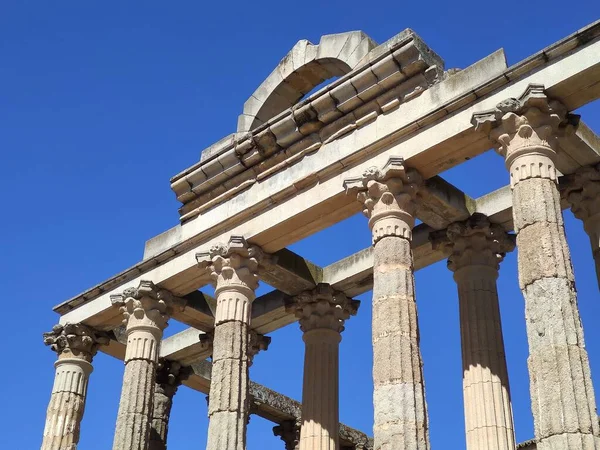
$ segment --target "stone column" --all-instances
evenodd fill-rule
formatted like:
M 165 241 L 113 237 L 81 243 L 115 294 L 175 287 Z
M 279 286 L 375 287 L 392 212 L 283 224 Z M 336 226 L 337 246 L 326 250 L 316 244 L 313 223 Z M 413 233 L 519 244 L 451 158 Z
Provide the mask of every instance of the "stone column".
M 382 170 L 375 167 L 366 170 L 361 178 L 346 180 L 345 185 L 348 191 L 358 191 L 358 199 L 365 203 L 364 213 L 369 219 L 369 226 L 372 232 L 374 249 L 374 272 L 372 334 L 374 358 L 373 368 L 374 388 L 374 450 L 422 450 L 429 449 L 428 422 L 419 340 L 417 313 L 414 290 L 414 268 L 411 244 L 414 221 L 416 193 L 423 179 L 416 171 L 405 167 L 403 159 L 392 157 Z
M 41 450 L 76 450 L 80 435 L 80 425 L 83 417 L 89 376 L 93 370 L 91 362 L 99 344 L 108 344 L 108 338 L 101 333 L 81 324 L 55 325 L 52 331 L 43 335 L 45 344 L 58 354 L 58 359 L 55 363 L 55 378 L 47 413 Z
M 584 228 L 590 239 L 596 270 L 599 286 L 600 288 L 600 164 L 593 166 L 589 166 L 583 167 L 573 174 L 565 176 L 561 179 L 561 189 L 565 198 L 568 202 L 574 215 L 579 219 L 583 221 Z M 564 189 L 562 186 L 564 182 Z
M 278 426 L 273 427 L 273 432 L 275 436 L 279 436 L 285 444 L 285 450 L 299 450 L 300 433 L 301 425 L 300 420 L 288 420 L 281 422 Z
M 499 265 L 506 253 L 515 249 L 514 235 L 508 235 L 500 225 L 491 224 L 486 216 L 476 213 L 466 221 L 451 224 L 448 228 L 431 234 L 433 248 L 441 250 L 448 255 L 448 267 L 453 273 L 458 287 L 463 368 L 463 387 L 467 450 L 514 450 L 516 446 L 508 377 L 504 347 L 496 281 L 498 277 Z
M 584 341 L 570 256 L 565 236 L 555 164 L 557 148 L 557 136 L 567 127 L 572 118 L 561 103 L 547 99 L 542 85 L 530 85 L 520 99 L 510 99 L 499 104 L 495 110 L 474 114 L 473 122 L 477 129 L 488 133 L 497 144 L 509 170 L 512 190 L 514 227 L 517 234 L 519 281 L 525 300 L 527 330 L 530 353 L 528 361 L 537 450 L 600 449 L 599 429 L 589 363 Z
M 158 288 L 151 281 L 141 281 L 139 287 L 126 289 L 122 296 L 115 296 L 111 299 L 115 305 L 119 305 L 124 317 L 123 323 L 126 327 L 127 340 L 124 375 L 113 446 L 113 450 L 147 450 L 149 446 L 151 423 L 153 409 L 155 384 L 160 342 L 175 300 L 169 292 Z
M 299 450 L 339 450 L 339 345 L 345 321 L 357 312 L 360 301 L 348 299 L 342 292 L 334 291 L 332 287 L 326 284 L 319 284 L 315 289 L 299 294 L 291 306 L 300 322 L 305 348 L 300 439 Z
M 154 392 L 154 399 L 149 442 L 149 450 L 167 450 L 167 439 L 169 422 L 173 399 L 176 392 L 182 381 L 189 376 L 191 371 L 189 367 L 183 367 L 178 362 L 166 360 L 161 358 L 157 367 L 156 380 Z
M 265 256 L 259 248 L 248 244 L 243 237 L 233 235 L 227 245 L 215 245 L 209 252 L 196 254 L 200 267 L 210 269 L 216 286 L 215 293 L 217 300 L 213 346 L 213 360 L 208 414 L 210 419 L 209 424 L 207 446 L 207 450 L 244 450 L 246 446 L 246 427 L 249 410 L 248 393 L 249 341 L 252 303 L 255 297 L 255 290 L 258 286 L 258 273 L 259 261 Z

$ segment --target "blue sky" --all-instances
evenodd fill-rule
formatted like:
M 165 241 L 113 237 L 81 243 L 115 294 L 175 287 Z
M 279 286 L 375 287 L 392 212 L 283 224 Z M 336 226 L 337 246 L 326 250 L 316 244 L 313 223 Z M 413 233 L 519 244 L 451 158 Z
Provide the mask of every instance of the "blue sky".
M 320 35 L 361 29 L 380 43 L 410 26 L 446 61 L 446 68 L 463 68 L 503 46 L 510 65 L 599 18 L 600 1 L 584 0 L 572 6 L 558 1 L 527 1 L 516 4 L 475 1 L 375 2 L 338 1 L 313 3 L 283 2 L 96 2 L 3 0 L 0 4 L 0 147 L 2 154 L 0 185 L 4 217 L 0 224 L 3 239 L 0 263 L 5 336 L 4 381 L 0 385 L 5 448 L 38 449 L 53 378 L 54 354 L 42 344 L 41 333 L 58 321 L 51 307 L 141 260 L 144 242 L 178 223 L 177 204 L 168 178 L 197 161 L 201 150 L 234 130 L 244 102 L 299 38 L 318 42 Z M 433 448 L 464 449 L 460 343 L 456 287 L 443 262 L 417 272 L 417 295 Z M 363 295 L 359 315 L 348 321 L 341 346 L 340 379 L 340 420 L 371 434 L 372 418 L 371 383 L 370 293 Z M 526 362 L 527 354 L 523 300 L 517 285 L 516 254 L 510 254 L 502 265 L 499 289 L 518 441 L 532 437 Z M 122 363 L 100 354 L 95 358 L 80 449 L 106 449 L 111 447 L 123 368 Z M 566 225 L 575 267 L 581 312 L 596 387 L 600 387 L 600 303 L 589 243 L 580 223 L 566 212 Z M 297 324 L 273 333 L 271 348 L 256 358 L 251 374 L 252 378 L 299 400 L 301 393 L 303 346 Z M 330 263 L 369 245 L 370 237 L 365 218 L 357 216 L 291 246 L 293 250 L 319 264 Z M 205 448 L 207 413 L 204 395 L 182 387 L 176 397 L 172 415 L 169 450 Z M 507 183 L 508 177 L 500 157 L 490 152 L 442 175 L 475 197 Z M 253 416 L 249 429 L 248 448 L 283 449 L 283 442 L 271 435 L 272 424 Z M 592 104 L 580 110 L 587 124 L 600 133 L 600 105 Z M 182 328 L 174 322 L 168 334 Z

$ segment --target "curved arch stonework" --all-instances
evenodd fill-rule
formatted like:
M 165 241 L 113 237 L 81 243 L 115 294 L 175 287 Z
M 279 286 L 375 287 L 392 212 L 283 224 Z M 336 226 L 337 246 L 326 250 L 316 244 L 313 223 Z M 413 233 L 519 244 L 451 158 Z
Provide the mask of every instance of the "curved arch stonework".
M 252 130 L 298 102 L 302 97 L 324 81 L 332 77 L 345 75 L 357 66 L 367 53 L 378 45 L 362 31 L 349 32 L 322 36 L 317 46 L 306 40 L 299 40 L 272 72 L 244 104 L 243 112 L 238 119 L 237 132 L 243 132 Z

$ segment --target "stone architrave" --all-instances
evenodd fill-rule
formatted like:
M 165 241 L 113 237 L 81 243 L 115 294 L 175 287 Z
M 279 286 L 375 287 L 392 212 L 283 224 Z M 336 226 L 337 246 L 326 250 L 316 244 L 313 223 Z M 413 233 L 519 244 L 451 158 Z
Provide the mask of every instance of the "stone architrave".
M 584 228 L 590 239 L 593 257 L 595 261 L 596 272 L 598 281 L 600 288 L 600 164 L 593 166 L 586 166 L 581 168 L 573 174 L 564 177 L 566 187 L 563 191 L 563 196 L 570 205 L 573 213 L 577 218 L 583 221 Z
M 127 340 L 124 375 L 113 446 L 113 450 L 148 450 L 149 446 L 152 416 L 154 405 L 156 374 L 160 343 L 173 307 L 180 301 L 169 292 L 159 288 L 149 281 L 141 281 L 138 287 L 126 289 L 123 294 L 112 298 L 113 304 L 120 307 L 124 317 L 123 323 L 126 327 Z
M 369 219 L 369 226 L 372 232 L 374 251 L 374 268 L 372 335 L 374 357 L 373 368 L 374 390 L 374 450 L 398 450 L 402 449 L 421 450 L 429 449 L 428 420 L 419 339 L 417 312 L 414 290 L 414 264 L 411 244 L 417 192 L 422 183 L 422 178 L 416 170 L 407 168 L 402 158 L 391 157 L 383 169 L 368 168 L 360 178 L 345 180 L 346 192 L 354 193 L 364 205 L 364 213 Z
M 337 450 L 339 446 L 339 345 L 345 321 L 357 312 L 360 302 L 356 300 L 348 299 L 343 293 L 335 291 L 329 284 L 319 284 L 315 289 L 301 293 L 295 299 L 295 303 L 289 306 L 299 320 L 305 344 L 301 426 L 299 446 L 300 450 Z
M 299 450 L 300 435 L 301 423 L 299 420 L 285 420 L 278 425 L 273 428 L 273 432 L 275 436 L 279 436 L 285 445 L 285 450 Z
M 258 286 L 258 268 L 261 261 L 268 258 L 258 247 L 249 245 L 242 236 L 232 236 L 228 244 L 213 246 L 209 252 L 196 254 L 199 267 L 210 270 L 215 286 L 215 295 L 217 299 L 213 346 L 212 380 L 209 394 L 210 400 L 208 410 L 209 422 L 207 450 L 246 450 L 246 428 L 249 411 L 249 350 L 250 326 L 252 303 L 255 298 L 255 291 Z
M 84 413 L 88 381 L 93 368 L 91 363 L 99 345 L 108 344 L 108 339 L 104 334 L 82 324 L 54 325 L 52 332 L 44 333 L 44 343 L 57 353 L 58 359 L 55 363 L 55 378 L 50 401 L 48 406 L 41 450 L 76 450 L 80 435 L 80 425 Z
M 149 450 L 167 450 L 167 441 L 168 429 L 173 398 L 178 388 L 181 384 L 191 373 L 191 368 L 182 366 L 178 362 L 166 360 L 161 358 L 158 363 L 154 393 L 153 411 L 151 421 L 151 426 L 149 444 Z
M 500 264 L 506 252 L 512 251 L 515 246 L 514 235 L 508 235 L 500 225 L 492 224 L 485 215 L 476 213 L 464 222 L 453 223 L 446 229 L 431 234 L 432 246 L 448 255 L 448 268 L 452 271 L 458 288 L 463 368 L 463 389 L 467 450 L 514 450 L 516 445 L 510 393 L 496 283 Z
M 530 85 L 519 99 L 509 99 L 497 105 L 495 110 L 474 114 L 472 121 L 476 129 L 487 133 L 498 146 L 499 153 L 505 157 L 510 176 L 512 190 L 514 227 L 517 234 L 519 281 L 525 300 L 527 330 L 530 353 L 528 361 L 537 450 L 600 449 L 600 433 L 590 369 L 577 302 L 573 271 L 564 228 L 555 164 L 557 148 L 557 137 L 571 128 L 576 119 L 568 114 L 564 106 L 546 97 L 543 85 Z

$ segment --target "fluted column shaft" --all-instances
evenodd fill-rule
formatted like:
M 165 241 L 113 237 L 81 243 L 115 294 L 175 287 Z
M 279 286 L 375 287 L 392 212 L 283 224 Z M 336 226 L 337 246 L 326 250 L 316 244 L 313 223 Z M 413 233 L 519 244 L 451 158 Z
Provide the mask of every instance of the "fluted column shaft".
M 91 329 L 82 325 L 57 325 L 52 332 L 44 334 L 44 340 L 58 355 L 58 359 L 55 363 L 55 377 L 50 401 L 48 406 L 41 450 L 76 450 L 80 435 L 80 425 L 83 417 L 89 376 L 93 369 L 91 362 L 98 344 L 106 343 L 106 338 L 100 337 Z
M 359 189 L 358 199 L 365 203 L 364 213 L 368 216 L 374 244 L 372 341 L 374 357 L 373 368 L 374 392 L 374 450 L 429 450 L 428 420 L 423 374 L 414 286 L 414 267 L 411 243 L 415 209 L 415 195 L 421 183 L 421 177 L 416 171 L 405 168 L 402 158 L 391 158 L 383 169 L 369 168 L 358 181 L 348 179 L 346 186 L 348 190 Z
M 484 214 L 475 213 L 468 220 L 451 224 L 447 229 L 429 234 L 433 248 L 448 254 L 448 268 L 452 271 L 458 288 L 463 369 L 463 387 L 467 450 L 515 450 L 514 428 L 509 385 L 496 283 L 500 263 L 506 253 L 515 248 L 514 235 L 508 235 L 500 225 L 492 224 Z
M 153 409 L 150 424 L 151 428 L 149 442 L 149 450 L 167 450 L 167 440 L 170 416 L 174 396 L 183 380 L 189 376 L 190 371 L 190 367 L 183 367 L 177 362 L 160 359 L 158 365 L 154 392 Z
M 491 267 L 481 266 L 469 266 L 456 271 L 454 277 L 457 283 L 459 296 L 463 370 L 463 385 L 467 446 L 467 450 L 511 450 L 515 448 L 514 428 L 507 369 L 504 348 L 496 283 L 497 271 Z
M 150 282 L 143 281 L 138 288 L 126 290 L 120 302 L 126 327 L 127 341 L 123 382 L 113 445 L 113 450 L 148 450 L 149 446 L 152 415 L 154 404 L 154 393 L 160 342 L 169 317 L 172 299 L 169 293 L 158 289 Z
M 300 450 L 339 450 L 339 345 L 345 321 L 357 312 L 360 302 L 349 299 L 342 293 L 335 291 L 328 284 L 320 284 L 311 291 L 306 291 L 297 296 L 293 308 L 299 320 L 305 346 L 302 404 L 302 411 L 299 446 Z
M 300 450 L 337 450 L 339 446 L 339 384 L 338 380 L 339 366 L 339 344 L 341 337 L 338 332 L 326 329 L 318 329 L 304 333 L 305 350 L 302 401 L 302 423 L 300 435 Z
M 209 419 L 207 450 L 244 450 L 246 446 L 246 429 L 249 411 L 249 349 L 251 309 L 258 283 L 257 273 L 260 259 L 266 257 L 258 247 L 250 246 L 242 237 L 232 236 L 228 244 L 215 246 L 209 252 L 197 254 L 197 259 L 200 266 L 211 271 L 216 288 L 215 292 L 217 300 L 213 346 L 213 359 L 208 411 Z
M 587 166 L 583 167 L 573 174 L 566 176 L 561 179 L 561 185 L 564 181 L 565 188 L 561 187 L 561 191 L 564 191 L 564 196 L 570 205 L 573 213 L 577 218 L 583 221 L 584 228 L 589 237 L 596 270 L 599 287 L 600 287 L 600 184 L 600 164 L 595 166 Z
M 491 129 L 491 137 L 497 140 L 510 172 L 512 190 L 514 227 L 517 234 L 519 281 L 525 299 L 527 332 L 530 352 L 528 361 L 533 415 L 538 450 L 600 449 L 599 428 L 588 357 L 585 347 L 569 250 L 566 241 L 555 165 L 557 136 L 569 122 L 565 109 L 560 103 L 548 100 L 541 85 L 531 85 L 519 99 L 512 99 L 499 105 L 496 111 L 475 115 L 474 120 L 478 128 Z

